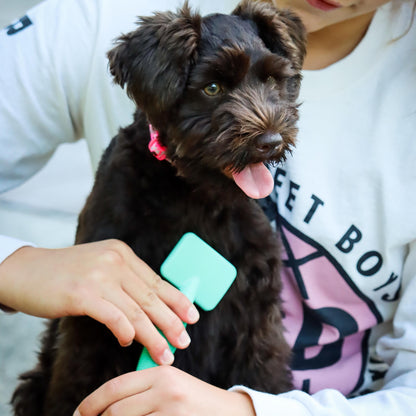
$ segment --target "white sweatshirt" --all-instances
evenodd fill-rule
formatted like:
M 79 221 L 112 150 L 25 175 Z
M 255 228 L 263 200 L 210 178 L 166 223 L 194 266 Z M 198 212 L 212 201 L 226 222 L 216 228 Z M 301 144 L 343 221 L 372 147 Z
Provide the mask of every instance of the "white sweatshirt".
M 293 371 L 296 387 L 294 391 L 276 396 L 257 392 L 237 386 L 251 395 L 258 416 L 280 415 L 412 415 L 416 408 L 416 168 L 416 24 L 411 25 L 411 3 L 405 2 L 395 6 L 389 3 L 378 10 L 364 39 L 349 56 L 324 70 L 305 71 L 302 85 L 298 144 L 293 154 L 284 165 L 274 168 L 275 190 L 269 210 L 271 218 L 281 231 L 285 249 L 284 302 L 287 339 L 294 349 Z M 135 16 L 176 8 L 170 0 L 143 1 L 51 0 L 31 11 L 26 18 L 0 33 L 0 127 L 0 192 L 18 185 L 41 167 L 60 143 L 86 138 L 95 168 L 104 148 L 120 126 L 130 123 L 134 107 L 120 88 L 112 84 L 105 55 L 115 37 L 134 28 Z M 230 12 L 237 3 L 233 0 L 190 1 L 203 12 Z M 2 237 L 0 241 L 0 261 L 24 243 Z

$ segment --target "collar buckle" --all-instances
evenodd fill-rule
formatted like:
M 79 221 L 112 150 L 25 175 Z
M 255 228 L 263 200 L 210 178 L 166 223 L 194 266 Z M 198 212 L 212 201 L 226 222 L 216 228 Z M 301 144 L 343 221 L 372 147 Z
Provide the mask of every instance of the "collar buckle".
M 155 130 L 151 124 L 149 124 L 150 138 L 150 140 L 148 146 L 149 151 L 159 160 L 165 160 L 167 156 L 166 157 L 167 148 L 160 143 L 159 138 L 159 133 L 156 129 Z

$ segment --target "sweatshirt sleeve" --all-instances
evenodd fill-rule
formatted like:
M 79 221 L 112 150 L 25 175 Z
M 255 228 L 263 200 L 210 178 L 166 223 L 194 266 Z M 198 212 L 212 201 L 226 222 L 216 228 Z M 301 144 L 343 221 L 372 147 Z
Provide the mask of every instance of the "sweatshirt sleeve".
M 1 263 L 9 256 L 14 252 L 20 248 L 26 246 L 34 246 L 34 244 L 32 243 L 6 236 L 2 235 L 0 235 L 0 263 Z
M 32 243 L 21 240 L 6 236 L 0 235 L 0 264 L 8 257 L 17 250 L 22 247 L 27 246 L 35 246 Z M 14 310 L 0 303 L 0 310 L 7 312 L 14 312 Z
M 82 136 L 82 103 L 89 74 L 88 67 L 94 38 L 96 11 L 87 9 L 96 7 L 96 1 L 86 2 L 66 0 L 42 2 L 21 18 L 0 31 L 0 60 L 1 64 L 0 79 L 0 161 L 0 193 L 11 189 L 22 183 L 43 167 L 60 144 L 66 142 L 73 142 Z
M 273 395 L 252 390 L 242 386 L 235 386 L 231 390 L 245 392 L 252 398 L 257 416 L 275 416 L 285 414 L 293 416 L 365 416 L 369 415 L 386 416 L 396 415 L 402 416 L 414 414 L 416 407 L 416 307 L 416 241 L 410 245 L 408 254 L 404 265 L 401 297 L 393 321 L 392 332 L 380 338 L 376 346 L 379 356 L 390 366 L 385 376 L 385 384 L 383 388 L 377 391 L 349 399 L 334 389 L 324 389 L 312 395 L 296 390 L 278 395 Z

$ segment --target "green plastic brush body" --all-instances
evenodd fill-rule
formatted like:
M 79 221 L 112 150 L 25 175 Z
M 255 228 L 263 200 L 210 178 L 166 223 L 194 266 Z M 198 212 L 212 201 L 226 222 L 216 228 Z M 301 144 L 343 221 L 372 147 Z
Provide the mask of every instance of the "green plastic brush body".
M 223 297 L 235 279 L 237 274 L 236 268 L 227 260 L 209 245 L 194 233 L 186 233 L 181 238 L 174 248 L 162 264 L 160 271 L 162 276 L 185 294 L 190 301 L 196 304 L 206 311 L 214 309 Z M 144 348 L 138 363 L 137 370 L 141 370 L 157 366 L 146 348 Z M 171 350 L 174 354 L 176 348 L 168 343 Z

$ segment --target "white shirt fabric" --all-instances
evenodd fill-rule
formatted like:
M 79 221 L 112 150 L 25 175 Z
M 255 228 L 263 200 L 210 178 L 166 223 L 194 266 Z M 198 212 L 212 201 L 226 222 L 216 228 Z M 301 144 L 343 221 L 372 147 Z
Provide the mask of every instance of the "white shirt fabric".
M 294 350 L 293 369 L 295 391 L 275 396 L 253 391 L 242 386 L 233 387 L 250 393 L 258 416 L 283 414 L 298 415 L 411 415 L 416 407 L 416 225 L 414 212 L 416 204 L 416 23 L 411 26 L 412 2 L 392 2 L 379 9 L 364 39 L 350 55 L 327 69 L 305 72 L 302 86 L 298 143 L 295 151 L 285 164 L 274 168 L 275 186 L 270 213 L 271 219 L 281 232 L 285 255 L 283 300 L 288 341 Z M 175 4 L 168 0 L 145 1 L 51 0 L 30 11 L 27 19 L 0 33 L 0 86 L 2 93 L 0 97 L 0 192 L 13 188 L 39 170 L 59 144 L 86 137 L 94 169 L 104 148 L 120 126 L 130 123 L 134 107 L 121 89 L 113 84 L 107 68 L 106 53 L 119 33 L 134 29 L 135 15 L 147 15 L 156 10 L 175 9 Z M 190 1 L 202 12 L 230 12 L 237 3 L 233 0 Z M 0 261 L 14 251 L 20 244 L 3 237 L 0 241 Z

